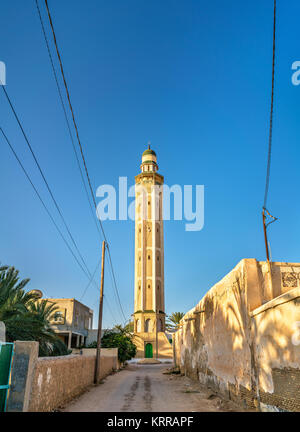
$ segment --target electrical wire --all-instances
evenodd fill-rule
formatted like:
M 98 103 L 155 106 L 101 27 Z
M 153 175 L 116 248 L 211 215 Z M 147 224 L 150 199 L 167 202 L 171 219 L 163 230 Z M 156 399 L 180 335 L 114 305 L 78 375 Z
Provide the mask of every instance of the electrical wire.
M 63 99 L 61 90 L 58 79 L 53 60 L 45 28 L 41 13 L 38 2 L 38 0 L 35 0 L 36 5 L 39 18 L 42 29 L 43 34 L 47 49 L 48 54 L 56 85 L 58 92 L 59 97 L 62 107 L 64 115 L 71 141 L 73 150 L 76 158 L 78 169 L 79 169 L 82 182 L 88 201 L 92 216 L 99 234 L 101 236 L 95 215 L 92 206 L 84 178 L 80 163 L 75 146 L 71 129 L 67 114 L 65 105 Z
M 1 127 L 0 126 L 0 130 L 7 143 L 16 159 L 32 187 L 34 191 L 45 210 L 54 225 L 60 236 L 66 245 L 72 255 L 81 269 L 87 277 L 88 278 L 90 277 L 74 253 L 68 242 L 64 236 L 62 232 L 56 223 L 52 215 L 38 191 L 30 177 L 30 176 L 21 161 L 17 154 L 8 138 Z
M 273 32 L 273 43 L 272 66 L 272 74 L 271 97 L 270 115 L 269 134 L 268 154 L 267 169 L 265 189 L 263 209 L 266 208 L 269 189 L 271 161 L 272 149 L 273 124 L 274 95 L 275 73 L 275 58 L 276 50 L 275 52 L 276 46 L 276 0 L 274 0 L 274 9 Z
M 45 0 L 46 7 L 51 28 L 52 32 L 57 55 L 64 84 L 71 113 L 73 122 L 75 128 L 77 139 L 79 146 L 82 159 L 84 166 L 87 179 L 94 205 L 97 210 L 97 207 L 94 195 L 93 189 L 88 171 L 86 162 L 83 150 L 75 117 L 72 105 L 69 91 L 64 72 L 64 70 L 60 53 L 55 32 L 54 27 L 49 8 L 47 0 Z M 101 220 L 98 218 L 101 227 L 103 238 L 107 244 L 107 241 Z
M 77 125 L 75 118 L 74 111 L 72 105 L 69 91 L 65 76 L 64 71 L 62 60 L 58 46 L 57 40 L 52 19 L 47 0 L 45 0 L 45 3 L 48 15 L 50 25 L 52 32 L 55 47 L 60 66 L 60 68 L 63 80 L 72 117 L 73 122 L 80 151 L 90 191 L 93 201 L 96 212 L 97 213 L 97 206 L 87 166 L 81 142 Z M 121 312 L 125 320 L 126 320 L 123 309 L 121 303 L 116 281 L 112 260 L 110 251 L 108 243 L 101 220 L 97 214 L 99 223 L 106 246 L 109 258 L 109 261 L 113 277 L 115 290 L 116 290 L 118 302 L 120 307 Z
M 123 310 L 119 294 L 117 286 L 116 281 L 115 275 L 112 263 L 112 261 L 108 244 L 107 243 L 107 248 L 108 256 L 110 264 L 110 268 L 113 282 L 117 299 L 121 311 L 122 317 L 123 315 L 124 322 L 126 322 L 126 318 Z
M 8 102 L 13 113 L 20 128 L 24 138 L 32 156 L 39 171 L 42 177 L 47 189 L 58 212 L 66 229 L 75 248 L 82 262 L 88 273 L 90 272 L 86 263 L 69 228 L 67 223 L 57 202 L 47 180 L 41 167 L 39 163 L 32 147 L 22 125 L 11 100 L 4 86 L 1 86 Z
M 95 282 L 94 279 L 96 272 L 99 267 L 101 263 L 101 258 L 100 260 L 97 264 L 93 273 L 90 280 L 89 281 L 82 294 L 80 298 L 80 302 L 82 300 L 86 293 L 92 282 Z

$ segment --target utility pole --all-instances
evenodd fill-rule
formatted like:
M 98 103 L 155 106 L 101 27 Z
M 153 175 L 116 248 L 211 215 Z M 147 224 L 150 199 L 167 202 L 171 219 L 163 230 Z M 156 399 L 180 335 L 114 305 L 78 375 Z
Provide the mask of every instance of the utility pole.
M 98 329 L 97 340 L 97 346 L 96 357 L 95 370 L 94 383 L 97 384 L 99 383 L 100 366 L 100 362 L 101 340 L 102 325 L 103 305 L 103 299 L 104 277 L 104 273 L 105 253 L 105 249 L 106 245 L 105 241 L 103 241 L 102 246 L 102 253 L 101 274 L 100 296 L 99 307 Z
M 265 243 L 266 253 L 268 264 L 269 262 L 269 250 L 268 243 L 267 234 L 266 217 L 265 210 L 264 208 L 262 213 L 263 221 L 264 237 Z
M 156 360 L 158 360 L 158 311 L 156 311 Z
M 272 262 L 270 261 L 269 242 L 268 244 L 267 229 L 268 225 L 269 225 L 279 219 L 271 215 L 265 207 L 263 207 L 262 218 L 263 216 L 264 241 L 265 240 L 266 255 L 267 259 L 269 274 L 269 291 L 268 296 L 269 294 L 270 299 L 273 298 L 273 289 L 272 270 Z M 267 218 L 266 214 L 271 218 L 270 222 L 266 223 L 266 218 Z

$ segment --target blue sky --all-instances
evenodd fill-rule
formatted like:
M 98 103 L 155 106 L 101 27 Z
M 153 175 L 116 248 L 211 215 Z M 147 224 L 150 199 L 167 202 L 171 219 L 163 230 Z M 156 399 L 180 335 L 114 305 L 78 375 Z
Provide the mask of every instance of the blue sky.
M 266 168 L 271 77 L 273 1 L 203 0 L 99 1 L 68 0 L 49 0 L 50 5 L 81 137 L 93 185 L 109 184 L 117 185 L 119 176 L 127 176 L 132 183 L 139 170 L 141 155 L 149 139 L 157 153 L 159 166 L 167 184 L 205 184 L 205 226 L 201 232 L 185 232 L 184 222 L 170 221 L 165 223 L 165 282 L 166 312 L 187 311 L 196 304 L 209 288 L 226 274 L 243 258 L 265 259 L 261 217 Z M 1 5 L 0 24 L 1 43 L 0 58 L 7 66 L 7 89 L 53 191 L 92 273 L 100 259 L 101 243 L 91 217 L 54 82 L 34 0 L 12 0 Z M 31 277 L 30 288 L 41 289 L 48 297 L 80 297 L 88 281 L 59 237 L 8 148 L 1 137 L 1 193 L 0 262 L 18 267 L 22 278 Z M 299 262 L 299 192 L 300 88 L 291 84 L 291 64 L 300 58 L 298 27 L 300 3 L 296 0 L 278 2 L 278 16 L 273 151 L 268 209 L 281 220 L 270 227 L 270 238 L 273 261 Z M 123 308 L 128 317 L 133 311 L 134 257 L 134 223 L 130 221 L 103 222 L 110 246 Z M 0 122 L 54 215 L 55 210 L 1 90 L 0 95 Z M 105 280 L 105 290 L 111 311 L 105 308 L 104 326 L 122 321 L 108 271 Z M 92 285 L 82 300 L 97 312 L 97 290 Z M 53 49 L 52 41 L 43 2 L 39 2 Z

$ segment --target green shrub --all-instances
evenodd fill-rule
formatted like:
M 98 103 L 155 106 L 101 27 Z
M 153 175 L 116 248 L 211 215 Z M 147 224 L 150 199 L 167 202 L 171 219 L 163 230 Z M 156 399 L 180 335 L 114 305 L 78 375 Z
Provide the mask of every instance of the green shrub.
M 131 360 L 130 359 L 136 356 L 136 346 L 133 344 L 131 336 L 128 335 L 122 332 L 108 331 L 104 335 L 101 340 L 101 347 L 106 348 L 118 348 L 118 355 L 119 361 L 123 363 L 127 360 Z

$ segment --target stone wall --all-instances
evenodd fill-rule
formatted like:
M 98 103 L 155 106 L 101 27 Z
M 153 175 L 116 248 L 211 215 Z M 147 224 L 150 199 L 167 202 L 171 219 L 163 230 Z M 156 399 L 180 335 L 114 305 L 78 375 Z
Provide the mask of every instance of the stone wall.
M 101 357 L 112 357 L 113 359 L 113 369 L 117 370 L 121 368 L 121 364 L 118 359 L 118 348 L 101 348 Z M 92 356 L 96 357 L 96 353 L 97 349 L 95 348 L 84 348 L 80 349 L 73 349 L 71 353 L 77 355 Z
M 43 412 L 50 411 L 69 401 L 74 397 L 79 395 L 87 389 L 94 382 L 95 356 L 75 355 L 70 356 L 38 358 L 35 368 L 31 390 L 29 406 L 28 411 L 35 412 Z M 116 363 L 116 356 L 102 356 L 100 365 L 100 378 L 104 378 L 114 370 Z
M 181 328 L 174 336 L 174 353 L 176 363 L 184 373 L 228 397 L 241 402 L 248 406 L 265 410 L 279 410 L 300 411 L 300 339 L 299 335 L 300 313 L 300 285 L 299 280 L 300 264 L 272 263 L 271 272 L 268 264 L 251 259 L 244 259 L 229 274 L 213 287 L 207 293 L 197 306 L 187 313 L 181 323 Z

